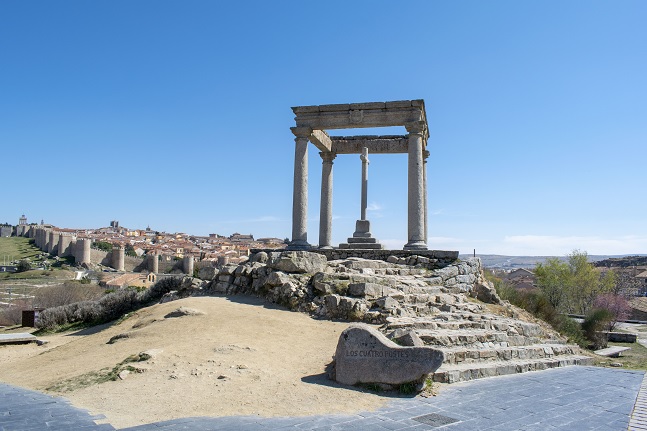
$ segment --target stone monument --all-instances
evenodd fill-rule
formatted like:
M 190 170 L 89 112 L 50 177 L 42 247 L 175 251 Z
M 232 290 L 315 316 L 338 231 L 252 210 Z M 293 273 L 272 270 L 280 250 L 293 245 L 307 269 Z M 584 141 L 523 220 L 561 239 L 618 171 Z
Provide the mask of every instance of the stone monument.
M 429 154 L 426 150 L 428 131 L 424 100 L 406 100 L 400 101 L 292 107 L 297 125 L 291 128 L 295 138 L 294 188 L 293 193 L 292 237 L 288 250 L 308 250 L 314 248 L 307 240 L 308 142 L 313 143 L 320 152 L 322 160 L 322 174 L 319 241 L 319 249 L 331 249 L 333 160 L 340 154 L 362 154 L 365 148 L 368 152 L 385 154 L 408 153 L 408 221 L 406 250 L 427 250 L 427 211 L 425 161 Z M 345 137 L 329 136 L 326 130 L 340 129 L 385 127 L 404 126 L 409 134 L 402 136 L 359 136 Z M 356 233 L 370 232 L 369 223 L 360 223 Z M 360 221 L 368 222 L 364 215 Z
M 372 237 L 370 230 L 370 222 L 367 218 L 368 184 L 368 167 L 369 163 L 368 154 L 368 148 L 364 147 L 360 156 L 362 163 L 361 201 L 361 212 L 360 219 L 356 221 L 356 228 L 352 237 L 348 238 L 348 243 L 341 243 L 339 249 L 383 249 L 382 245 L 378 243 L 376 239 Z
M 445 359 L 442 351 L 429 347 L 405 347 L 397 345 L 383 334 L 370 326 L 365 324 L 353 324 L 341 333 L 335 353 L 334 368 L 330 375 L 339 383 L 350 385 L 373 383 L 387 385 L 398 385 L 414 383 L 419 391 L 423 388 L 426 377 L 437 370 Z

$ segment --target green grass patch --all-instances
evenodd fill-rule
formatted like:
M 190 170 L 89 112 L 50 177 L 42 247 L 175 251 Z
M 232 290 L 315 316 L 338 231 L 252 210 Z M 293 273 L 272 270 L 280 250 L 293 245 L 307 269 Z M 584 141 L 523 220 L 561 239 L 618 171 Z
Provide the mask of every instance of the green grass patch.
M 622 356 L 616 358 L 596 357 L 594 364 L 598 366 L 609 367 L 613 364 L 622 364 L 622 368 L 637 370 L 647 370 L 647 348 L 638 343 L 613 343 L 609 342 L 608 346 L 630 347 L 630 350 L 622 352 Z
M 55 392 L 70 392 L 87 387 L 111 381 L 116 381 L 120 373 L 125 370 L 132 372 L 139 372 L 138 369 L 129 364 L 146 361 L 150 359 L 150 355 L 143 353 L 139 353 L 128 357 L 124 360 L 117 364 L 112 369 L 105 368 L 98 371 L 94 371 L 64 380 L 49 386 L 45 390 Z
M 2 237 L 0 240 L 0 262 L 4 263 L 6 258 L 7 263 L 10 261 L 18 261 L 24 259 L 28 259 L 33 260 L 42 253 L 36 246 L 30 244 L 30 238 L 18 237 Z
M 82 322 L 73 322 L 75 323 L 70 323 L 52 328 L 40 328 L 33 332 L 33 335 L 38 336 L 47 335 L 57 333 L 61 333 L 80 330 L 88 328 L 94 326 L 88 323 Z

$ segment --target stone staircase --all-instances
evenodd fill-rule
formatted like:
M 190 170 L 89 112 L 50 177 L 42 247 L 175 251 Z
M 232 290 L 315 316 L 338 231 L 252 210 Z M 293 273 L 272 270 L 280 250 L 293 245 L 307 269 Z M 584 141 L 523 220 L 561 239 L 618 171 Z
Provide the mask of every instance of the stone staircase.
M 390 338 L 404 345 L 427 345 L 443 351 L 445 360 L 433 377 L 433 381 L 451 383 L 479 378 L 579 364 L 590 364 L 593 360 L 581 352 L 579 347 L 570 345 L 553 329 L 512 305 L 501 302 L 492 285 L 484 279 L 480 259 L 457 260 L 449 263 L 423 256 L 411 255 L 399 257 L 384 251 L 385 260 L 368 259 L 356 257 L 328 260 L 324 256 L 306 252 L 259 252 L 251 256 L 249 261 L 238 266 L 230 265 L 223 267 L 212 281 L 210 289 L 217 293 L 244 293 L 261 295 L 270 301 L 322 318 L 382 325 L 380 329 Z
M 579 347 L 567 344 L 555 333 L 542 327 L 538 324 L 492 314 L 464 312 L 441 312 L 433 316 L 389 318 L 381 330 L 395 340 L 412 330 L 423 344 L 443 351 L 445 358 L 443 364 L 433 375 L 433 381 L 443 383 L 452 383 L 480 378 L 539 370 L 570 365 L 587 365 L 592 362 L 592 358 L 581 353 Z

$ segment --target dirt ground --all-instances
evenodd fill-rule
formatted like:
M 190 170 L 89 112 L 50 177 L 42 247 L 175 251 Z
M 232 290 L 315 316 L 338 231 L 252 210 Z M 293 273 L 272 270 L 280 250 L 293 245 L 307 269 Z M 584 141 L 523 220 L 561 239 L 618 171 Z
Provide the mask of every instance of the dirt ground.
M 0 347 L 0 381 L 67 397 L 75 405 L 106 416 L 106 421 L 119 428 L 183 417 L 240 415 L 289 416 L 355 412 L 377 409 L 387 401 L 386 397 L 336 384 L 327 379 L 324 372 L 334 353 L 339 335 L 348 324 L 314 320 L 307 315 L 283 310 L 249 297 L 198 297 L 165 303 L 140 310 L 122 322 L 70 333 L 38 337 L 50 343 L 40 347 L 33 344 Z M 182 306 L 205 314 L 164 317 Z M 98 383 L 101 377 L 125 369 L 130 370 L 117 380 Z M 118 365 L 127 358 L 142 352 L 150 354 L 150 359 Z M 110 344 L 109 340 L 120 333 L 126 335 Z

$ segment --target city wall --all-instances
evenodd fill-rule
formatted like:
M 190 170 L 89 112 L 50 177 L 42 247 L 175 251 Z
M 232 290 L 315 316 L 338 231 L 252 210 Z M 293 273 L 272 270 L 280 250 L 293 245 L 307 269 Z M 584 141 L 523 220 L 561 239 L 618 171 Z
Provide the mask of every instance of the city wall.
M 99 264 L 124 272 L 173 272 L 193 274 L 194 262 L 192 258 L 186 258 L 178 261 L 160 262 L 158 256 L 156 266 L 152 256 L 141 257 L 125 255 L 125 249 L 121 246 L 115 246 L 111 252 L 90 247 L 93 241 L 89 238 L 77 238 L 72 233 L 59 231 L 55 229 L 32 225 L 20 225 L 15 227 L 14 231 L 16 235 L 34 239 L 34 244 L 42 251 L 58 257 L 73 257 L 76 264 L 84 265 Z

